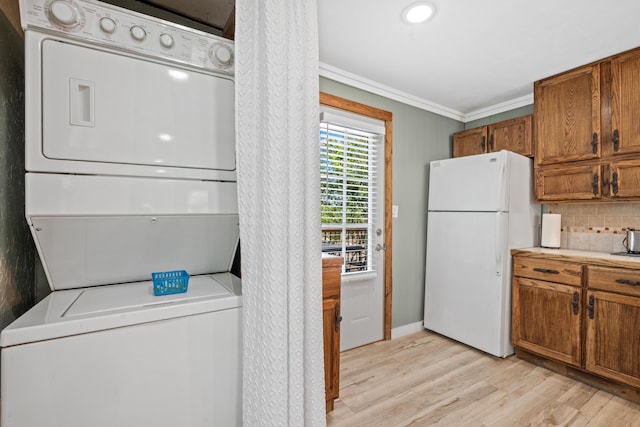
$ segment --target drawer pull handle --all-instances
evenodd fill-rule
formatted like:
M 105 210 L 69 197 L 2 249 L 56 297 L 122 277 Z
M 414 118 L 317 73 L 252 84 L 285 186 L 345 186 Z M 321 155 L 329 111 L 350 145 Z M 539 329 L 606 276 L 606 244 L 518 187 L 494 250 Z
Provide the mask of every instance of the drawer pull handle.
M 579 298 L 579 294 L 578 292 L 574 292 L 572 301 L 571 306 L 572 304 L 572 310 L 574 315 L 577 315 L 578 313 Z
M 624 284 L 632 286 L 640 286 L 640 281 L 636 281 L 627 279 L 617 279 L 616 281 L 617 283 Z
M 590 295 L 588 299 L 588 305 L 587 307 L 588 311 L 588 315 L 589 319 L 593 319 L 594 317 L 594 304 L 595 306 L 594 296 L 592 295 Z
M 559 271 L 557 270 L 541 268 L 534 268 L 533 271 L 544 273 L 553 274 L 559 274 Z

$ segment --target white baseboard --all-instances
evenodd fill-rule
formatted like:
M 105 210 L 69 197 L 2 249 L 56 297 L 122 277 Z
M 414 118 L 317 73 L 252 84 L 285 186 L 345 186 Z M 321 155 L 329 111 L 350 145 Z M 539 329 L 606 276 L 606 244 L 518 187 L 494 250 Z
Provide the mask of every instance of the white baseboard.
M 392 328 L 391 333 L 391 339 L 395 339 L 410 334 L 424 330 L 423 321 L 419 321 L 414 323 L 401 326 L 396 328 Z

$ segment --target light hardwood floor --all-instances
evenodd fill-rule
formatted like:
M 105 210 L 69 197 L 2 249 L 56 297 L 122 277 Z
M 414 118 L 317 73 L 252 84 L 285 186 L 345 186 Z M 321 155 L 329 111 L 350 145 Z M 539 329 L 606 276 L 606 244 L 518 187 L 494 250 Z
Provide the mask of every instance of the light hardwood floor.
M 328 426 L 385 426 L 509 426 L 640 426 L 640 406 L 516 358 L 499 359 L 427 331 L 423 331 L 411 335 L 350 350 L 341 354 L 340 398 L 336 400 L 334 411 L 327 415 Z

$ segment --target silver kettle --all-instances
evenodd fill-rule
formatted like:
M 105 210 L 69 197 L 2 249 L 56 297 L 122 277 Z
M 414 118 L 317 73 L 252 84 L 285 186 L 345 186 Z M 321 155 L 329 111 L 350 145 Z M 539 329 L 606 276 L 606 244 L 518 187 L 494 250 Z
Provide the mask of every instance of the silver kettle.
M 627 231 L 627 234 L 622 243 L 628 253 L 640 253 L 640 230 L 637 230 L 629 228 Z

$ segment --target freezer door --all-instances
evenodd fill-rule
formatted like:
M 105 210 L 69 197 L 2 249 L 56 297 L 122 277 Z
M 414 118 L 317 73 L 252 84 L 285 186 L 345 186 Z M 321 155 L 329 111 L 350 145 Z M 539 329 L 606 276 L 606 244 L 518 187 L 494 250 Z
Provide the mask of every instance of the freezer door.
M 509 254 L 506 249 L 508 214 L 498 213 L 434 212 L 429 212 L 426 265 L 424 327 L 499 357 L 505 357 L 514 352 L 510 344 L 510 290 L 507 266 Z
M 428 210 L 435 211 L 508 211 L 507 197 L 508 193 L 507 166 L 508 153 L 504 151 L 499 152 L 435 161 L 430 162 L 429 193 L 429 199 Z

